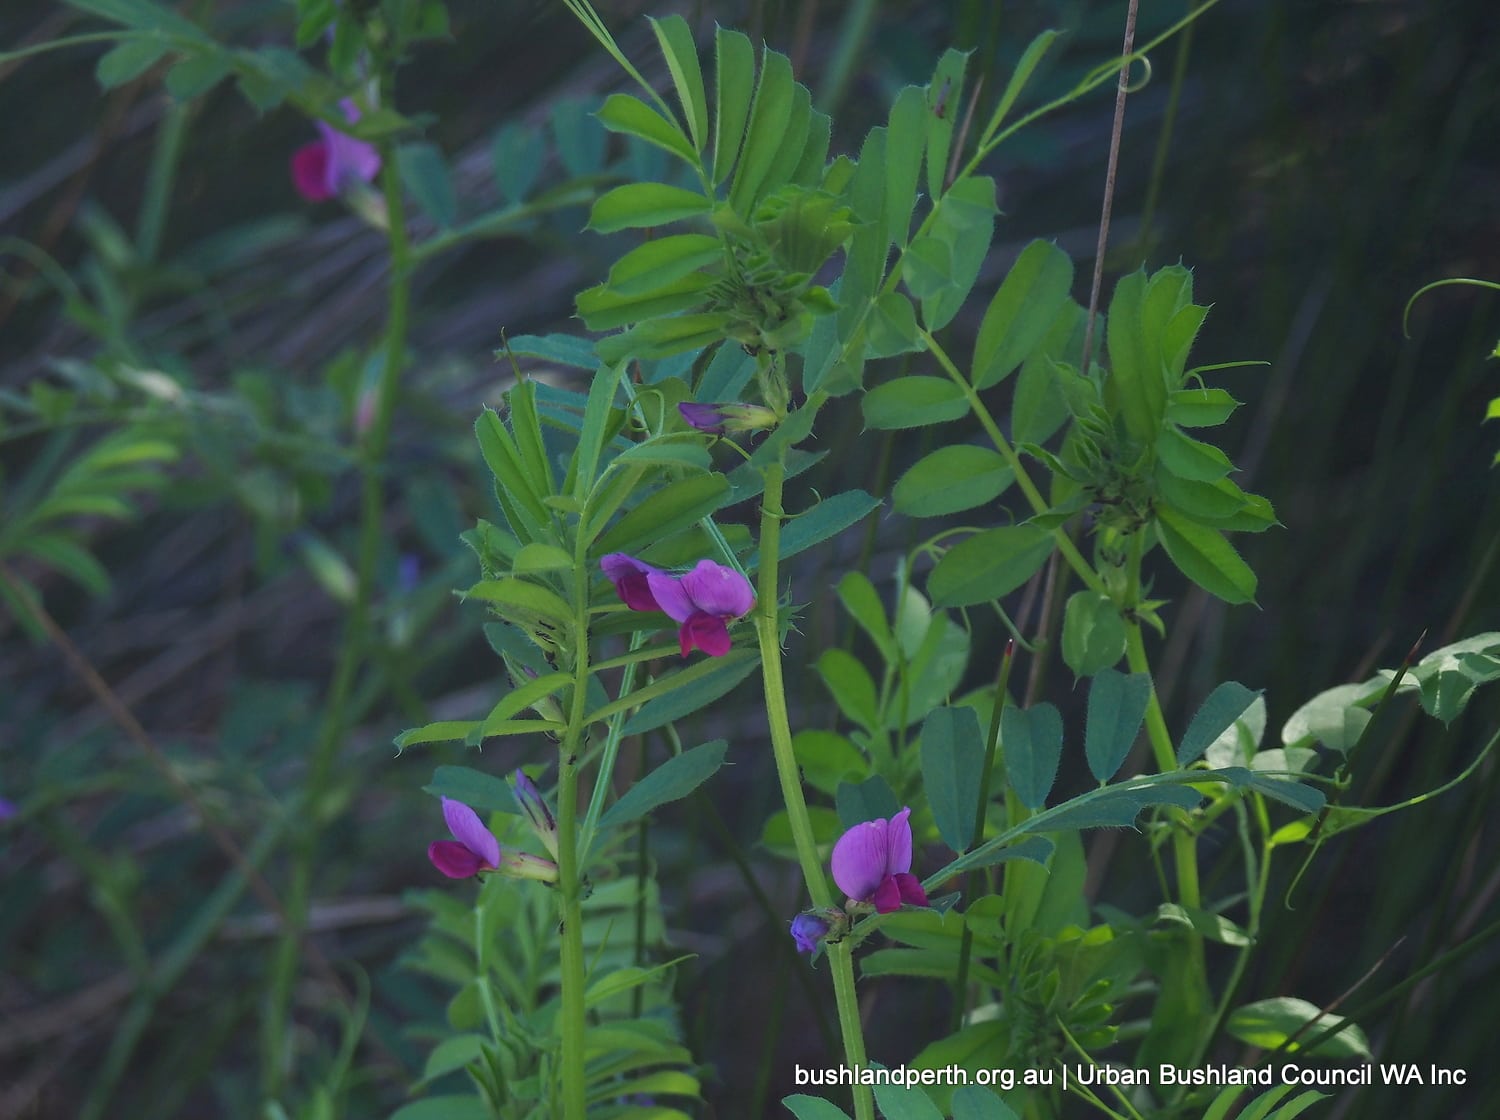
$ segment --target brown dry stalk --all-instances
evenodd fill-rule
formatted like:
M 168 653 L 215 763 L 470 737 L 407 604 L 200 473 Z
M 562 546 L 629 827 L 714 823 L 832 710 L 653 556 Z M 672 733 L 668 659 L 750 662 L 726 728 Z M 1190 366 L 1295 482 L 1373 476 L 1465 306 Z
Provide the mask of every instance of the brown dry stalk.
M 1108 239 L 1121 143 L 1125 105 L 1129 88 L 1130 56 L 1133 50 L 1139 0 L 1129 0 L 1122 50 L 1123 60 L 1117 89 L 1099 230 L 1088 311 L 1081 368 L 1084 374 L 1088 374 L 1101 289 L 1105 255 Z

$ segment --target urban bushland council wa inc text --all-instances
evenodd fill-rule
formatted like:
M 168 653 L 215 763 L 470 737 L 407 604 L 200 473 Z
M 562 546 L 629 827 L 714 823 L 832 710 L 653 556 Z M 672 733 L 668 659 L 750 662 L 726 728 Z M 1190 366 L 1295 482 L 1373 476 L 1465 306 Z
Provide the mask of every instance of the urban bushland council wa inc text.
M 794 1081 L 797 1086 L 901 1085 L 906 1087 L 980 1085 L 1007 1091 L 1018 1087 L 1123 1086 L 1174 1086 L 1297 1085 L 1322 1088 L 1354 1086 L 1466 1085 L 1466 1069 L 1428 1065 L 1391 1063 L 1320 1067 L 1284 1063 L 1278 1066 L 1250 1067 L 1216 1065 L 1188 1068 L 1166 1064 L 1141 1068 L 1075 1064 L 1043 1069 L 967 1069 L 955 1065 L 928 1069 L 870 1066 L 794 1067 Z

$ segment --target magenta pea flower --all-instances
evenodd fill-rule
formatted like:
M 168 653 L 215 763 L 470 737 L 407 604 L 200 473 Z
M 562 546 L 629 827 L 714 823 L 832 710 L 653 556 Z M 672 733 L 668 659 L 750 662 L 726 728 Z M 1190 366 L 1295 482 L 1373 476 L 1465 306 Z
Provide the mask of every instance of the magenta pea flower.
M 652 593 L 649 580 L 653 574 L 669 579 L 673 578 L 657 568 L 624 553 L 612 553 L 601 558 L 601 568 L 614 586 L 617 594 L 629 609 L 636 611 L 653 611 L 662 609 Z
M 833 877 L 839 888 L 853 901 L 873 904 L 877 912 L 884 914 L 899 910 L 904 902 L 919 906 L 928 906 L 928 898 L 919 880 L 910 873 L 913 843 L 909 819 L 911 810 L 908 806 L 888 820 L 880 819 L 859 824 L 848 830 L 835 844 L 831 859 Z
M 685 658 L 694 647 L 714 657 L 726 655 L 732 647 L 726 624 L 750 612 L 757 601 L 748 579 L 736 570 L 705 559 L 681 576 L 673 576 L 624 553 L 612 553 L 601 559 L 601 566 L 623 602 L 634 611 L 660 610 L 679 625 L 680 651 Z
M 778 425 L 779 419 L 774 410 L 764 406 L 735 403 L 717 403 L 711 404 L 685 402 L 677 404 L 680 414 L 689 425 L 699 430 L 714 434 L 721 434 L 772 429 Z
M 455 840 L 442 840 L 431 843 L 428 850 L 429 859 L 440 872 L 450 878 L 469 878 L 486 871 L 497 871 L 509 877 L 529 879 L 550 883 L 557 881 L 557 867 L 553 862 L 524 852 L 503 847 L 481 820 L 474 810 L 461 802 L 444 797 L 442 801 L 444 818 Z
M 373 145 L 355 138 L 322 121 L 316 121 L 316 126 L 322 138 L 298 149 L 291 158 L 291 172 L 294 184 L 299 193 L 309 201 L 321 201 L 338 196 L 357 183 L 370 183 L 381 168 L 381 157 Z M 339 103 L 347 122 L 354 125 L 360 118 L 360 113 L 353 100 L 345 99 Z

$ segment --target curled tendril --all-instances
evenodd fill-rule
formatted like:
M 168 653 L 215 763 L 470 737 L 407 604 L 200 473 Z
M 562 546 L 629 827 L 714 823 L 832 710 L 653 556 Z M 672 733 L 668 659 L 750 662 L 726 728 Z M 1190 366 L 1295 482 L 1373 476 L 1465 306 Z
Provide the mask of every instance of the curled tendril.
M 1141 54 L 1129 60 L 1132 67 L 1138 62 L 1142 68 L 1141 76 L 1126 86 L 1126 94 L 1135 94 L 1149 84 L 1153 75 L 1153 68 L 1148 56 Z
M 1403 311 L 1402 325 L 1404 337 L 1410 339 L 1409 318 L 1412 307 L 1421 296 L 1432 290 L 1443 287 L 1460 285 L 1477 287 L 1500 291 L 1500 283 L 1472 278 L 1462 277 L 1444 279 L 1430 283 L 1417 290 L 1409 299 Z

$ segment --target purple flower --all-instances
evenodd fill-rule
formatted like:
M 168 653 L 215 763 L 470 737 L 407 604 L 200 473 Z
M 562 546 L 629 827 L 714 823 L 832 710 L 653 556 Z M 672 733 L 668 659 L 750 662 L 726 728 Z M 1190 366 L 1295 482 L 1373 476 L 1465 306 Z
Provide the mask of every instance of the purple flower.
M 799 952 L 811 954 L 815 952 L 829 930 L 829 924 L 826 920 L 814 913 L 800 913 L 790 922 L 790 931 Z
M 756 603 L 754 591 L 744 574 L 706 559 L 681 576 L 673 576 L 624 553 L 612 553 L 601 559 L 601 566 L 623 602 L 633 611 L 660 610 L 679 624 L 680 651 L 685 658 L 694 647 L 714 657 L 727 655 L 731 647 L 727 623 L 748 613 Z
M 707 404 L 684 402 L 678 404 L 679 413 L 689 425 L 701 431 L 717 434 L 772 429 L 780 422 L 774 410 L 763 406 L 734 403 L 721 403 Z
M 601 558 L 601 568 L 614 585 L 617 594 L 630 610 L 647 611 L 661 610 L 650 588 L 649 577 L 653 575 L 665 575 L 660 570 L 624 553 L 612 553 Z
M 291 158 L 291 171 L 294 184 L 299 193 L 310 201 L 321 201 L 335 197 L 357 182 L 367 183 L 374 179 L 381 166 L 381 157 L 374 146 L 351 136 L 322 121 L 316 121 L 316 126 L 323 139 L 300 147 Z M 353 100 L 345 99 L 339 103 L 347 122 L 354 125 L 361 116 Z
M 439 871 L 451 878 L 469 878 L 483 870 L 493 870 L 499 867 L 501 855 L 499 842 L 481 821 L 475 811 L 463 803 L 443 797 L 442 804 L 444 817 L 454 840 L 435 841 L 429 847 L 429 858 Z
M 428 850 L 429 859 L 442 874 L 451 878 L 470 878 L 484 871 L 498 871 L 509 877 L 537 880 L 550 883 L 556 881 L 558 867 L 552 862 L 530 854 L 502 847 L 471 807 L 454 800 L 443 797 L 442 804 L 445 820 L 455 840 L 433 841 Z
M 912 835 L 909 823 L 910 809 L 904 808 L 890 819 L 865 822 L 851 828 L 835 844 L 831 860 L 832 874 L 837 885 L 851 900 L 873 904 L 880 914 L 898 911 L 904 902 L 919 906 L 928 906 L 928 900 L 919 880 L 909 873 L 912 861 Z
M 20 811 L 15 804 L 7 799 L 0 797 L 0 821 L 8 819 L 17 815 Z
M 536 786 L 519 768 L 513 775 L 514 793 L 517 801 L 538 838 L 556 860 L 558 854 L 558 831 L 555 819 Z

